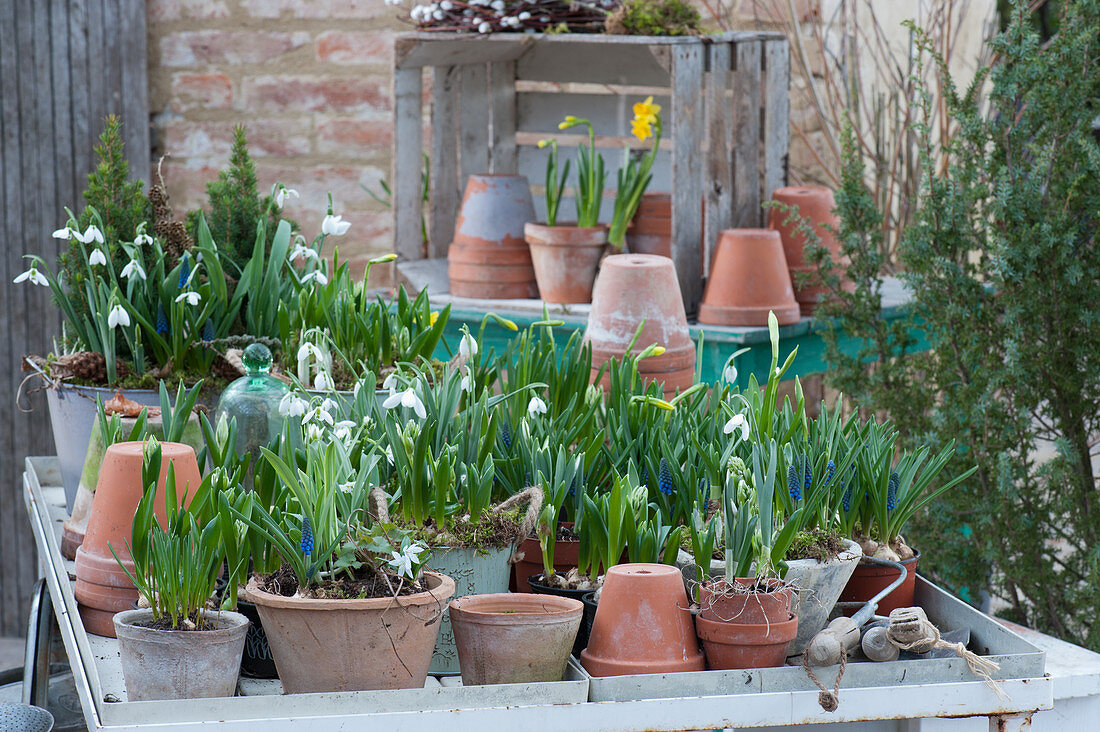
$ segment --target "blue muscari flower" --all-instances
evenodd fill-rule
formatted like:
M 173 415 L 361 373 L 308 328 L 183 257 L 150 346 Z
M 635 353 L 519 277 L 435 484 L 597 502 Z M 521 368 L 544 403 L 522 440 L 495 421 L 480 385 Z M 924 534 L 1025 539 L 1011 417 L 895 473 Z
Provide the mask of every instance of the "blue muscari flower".
M 849 484 L 844 493 L 842 499 L 842 507 L 845 513 L 850 512 L 851 506 L 851 501 L 853 492 L 853 488 L 851 484 Z
M 640 485 L 648 485 L 648 465 L 643 464 L 641 473 L 640 478 Z
M 699 491 L 703 493 L 703 502 L 704 510 L 709 502 L 710 485 L 706 479 L 707 478 L 700 478 L 699 485 Z
M 900 479 L 897 472 L 895 471 L 890 474 L 888 481 L 887 508 L 888 511 L 893 511 L 896 507 L 897 492 L 900 484 Z
M 156 319 L 156 332 L 164 337 L 169 334 L 169 327 L 165 311 L 162 305 L 158 304 Z
M 661 492 L 667 495 L 671 495 L 673 491 L 673 483 L 668 463 L 665 457 L 661 457 L 659 466 L 658 485 Z
M 301 535 L 301 540 L 300 547 L 303 553 L 308 557 L 312 552 L 314 541 L 311 522 L 308 516 L 303 516 L 302 520 Z
M 833 460 L 829 460 L 826 466 L 826 473 L 824 481 L 822 485 L 824 487 L 828 485 L 833 477 L 835 470 L 835 464 Z
M 205 341 L 213 341 L 215 338 L 214 324 L 211 318 L 207 318 L 204 324 L 202 332 L 202 339 Z
M 510 449 L 511 445 L 511 435 L 509 422 L 505 421 L 502 426 L 501 434 L 502 440 L 506 449 Z
M 812 484 L 812 472 L 810 459 L 807 455 L 805 458 L 805 479 L 804 486 L 806 490 L 809 490 Z
M 788 490 L 793 500 L 797 501 L 801 499 L 801 487 L 797 467 L 792 463 L 788 469 Z
M 576 477 L 574 477 L 571 482 L 568 493 L 571 497 L 575 495 L 576 481 Z
M 181 267 L 178 285 L 178 289 L 182 290 L 186 285 L 190 275 L 189 254 L 185 254 L 181 261 Z

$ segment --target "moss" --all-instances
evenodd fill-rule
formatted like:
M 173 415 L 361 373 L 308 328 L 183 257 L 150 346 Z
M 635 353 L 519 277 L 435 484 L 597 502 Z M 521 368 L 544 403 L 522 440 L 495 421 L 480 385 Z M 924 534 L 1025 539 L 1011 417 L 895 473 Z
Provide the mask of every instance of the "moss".
M 658 36 L 675 36 L 696 35 L 700 33 L 701 18 L 697 9 L 684 0 L 629 0 L 608 16 L 606 31 L 611 34 L 620 34 Z
M 434 547 L 473 548 L 485 550 L 503 548 L 520 540 L 520 531 L 525 509 L 518 508 L 498 513 L 490 510 L 483 513 L 477 522 L 471 522 L 467 516 L 450 518 L 442 531 L 430 522 L 424 526 L 412 528 L 415 537 Z
M 838 534 L 818 528 L 809 530 L 804 530 L 796 534 L 785 556 L 785 561 L 792 561 L 806 558 L 824 561 L 835 557 L 846 548 L 844 541 Z

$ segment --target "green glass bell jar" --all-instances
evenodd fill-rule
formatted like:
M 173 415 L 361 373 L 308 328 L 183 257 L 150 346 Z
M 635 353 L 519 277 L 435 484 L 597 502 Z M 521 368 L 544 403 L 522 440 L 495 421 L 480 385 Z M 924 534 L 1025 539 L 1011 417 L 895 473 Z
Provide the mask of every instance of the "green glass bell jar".
M 253 343 L 245 348 L 241 358 L 247 374 L 229 384 L 221 395 L 213 424 L 219 432 L 223 429 L 222 421 L 236 420 L 237 432 L 235 449 L 238 455 L 252 454 L 254 458 L 258 456 L 260 447 L 266 447 L 282 431 L 284 418 L 280 412 L 280 404 L 289 391 L 289 387 L 282 381 L 270 375 L 272 364 L 272 354 L 267 347 L 259 343 Z

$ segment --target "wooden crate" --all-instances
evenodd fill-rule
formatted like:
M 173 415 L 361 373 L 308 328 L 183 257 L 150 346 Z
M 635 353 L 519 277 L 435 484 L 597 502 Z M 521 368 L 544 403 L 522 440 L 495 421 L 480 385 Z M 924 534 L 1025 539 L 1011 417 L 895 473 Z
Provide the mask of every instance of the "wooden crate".
M 573 158 L 576 144 L 587 138 L 578 127 L 561 133 L 557 126 L 567 113 L 593 120 L 609 173 L 601 220 L 610 219 L 616 175 L 626 144 L 638 145 L 629 134 L 633 103 L 651 95 L 663 106 L 664 134 L 649 191 L 672 192 L 673 252 L 687 311 L 694 314 L 701 299 L 710 250 L 722 228 L 761 226 L 764 220 L 761 202 L 786 182 L 789 135 L 789 50 L 785 37 L 776 33 L 733 32 L 706 37 L 674 38 L 592 35 L 495 34 L 477 37 L 432 33 L 399 34 L 394 41 L 394 204 L 396 251 L 405 259 L 446 257 L 466 177 L 474 173 L 521 173 L 528 177 L 541 216 L 546 151 L 537 148 L 538 140 L 554 136 L 562 147 L 560 159 Z M 420 236 L 421 156 L 425 151 L 430 157 L 429 241 L 424 245 Z M 427 121 L 423 109 L 425 70 L 430 76 L 430 102 Z M 563 200 L 561 218 L 568 219 L 574 203 Z

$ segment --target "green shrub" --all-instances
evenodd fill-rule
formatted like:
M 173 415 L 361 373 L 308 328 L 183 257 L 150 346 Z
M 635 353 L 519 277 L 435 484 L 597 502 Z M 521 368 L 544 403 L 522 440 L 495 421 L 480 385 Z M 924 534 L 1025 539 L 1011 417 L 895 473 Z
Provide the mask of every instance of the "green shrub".
M 628 0 L 612 13 L 607 20 L 607 32 L 614 34 L 623 34 L 657 36 L 673 36 L 696 35 L 700 33 L 701 16 L 698 10 L 686 0 Z

